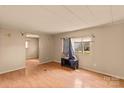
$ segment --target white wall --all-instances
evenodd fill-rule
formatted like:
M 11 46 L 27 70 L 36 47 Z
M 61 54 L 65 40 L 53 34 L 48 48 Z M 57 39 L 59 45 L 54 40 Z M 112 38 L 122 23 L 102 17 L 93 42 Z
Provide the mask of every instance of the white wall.
M 39 52 L 39 59 L 41 63 L 45 63 L 48 62 L 53 61 L 53 36 L 49 34 L 41 33 L 32 33 L 30 34 L 38 35 L 39 36 L 38 40 L 39 38 L 39 50 L 38 48 Z
M 93 28 L 88 29 L 79 31 L 71 32 L 60 34 L 54 35 L 54 36 L 46 34 L 38 34 L 40 35 L 39 44 L 39 58 L 41 63 L 48 62 L 53 60 L 60 61 L 61 55 L 61 47 L 62 49 L 61 42 L 61 37 L 73 37 L 73 36 L 77 37 L 89 35 L 94 34 L 95 36 L 94 42 L 92 45 L 93 50 L 92 55 L 88 56 L 89 55 L 85 55 L 79 54 L 80 66 L 80 67 L 84 68 L 88 68 L 91 69 L 105 73 L 111 74 L 117 76 L 124 78 L 124 69 L 123 71 L 124 65 L 124 24 L 117 24 L 119 25 L 104 26 Z M 20 34 L 21 33 L 17 31 L 5 30 L 0 30 L 0 60 L 1 58 L 0 65 L 0 73 L 2 73 L 13 70 L 17 69 L 22 68 L 25 66 L 25 37 Z M 8 34 L 9 33 L 12 35 L 8 36 Z
M 3 73 L 7 72 L 12 71 L 26 67 L 25 66 L 26 56 L 25 41 L 26 41 L 25 34 L 23 37 L 19 31 L 12 30 L 8 30 L 2 29 L 0 31 L 0 74 Z M 39 36 L 40 34 L 39 43 L 39 58 L 41 63 L 43 63 L 48 62 L 54 60 L 52 59 L 53 57 L 53 37 L 51 35 L 40 33 Z
M 0 32 L 0 73 L 2 73 L 15 70 L 17 69 L 24 68 L 25 66 L 25 36 L 22 36 L 20 32 L 8 30 L 5 30 L 1 29 Z
M 53 60 L 53 39 L 52 35 L 44 34 L 40 34 L 39 43 L 39 58 L 41 63 L 49 62 Z
M 92 55 L 87 55 L 79 54 L 80 67 L 94 70 L 100 72 L 110 74 L 119 77 L 124 78 L 124 24 L 116 24 L 114 25 L 104 26 L 92 28 L 78 31 L 65 33 L 61 34 L 58 34 L 54 36 L 54 60 L 56 61 L 60 61 L 61 55 L 61 50 L 62 46 L 61 43 L 61 39 L 59 38 L 66 37 L 76 37 L 85 36 L 93 34 L 95 35 L 94 42 L 92 44 Z

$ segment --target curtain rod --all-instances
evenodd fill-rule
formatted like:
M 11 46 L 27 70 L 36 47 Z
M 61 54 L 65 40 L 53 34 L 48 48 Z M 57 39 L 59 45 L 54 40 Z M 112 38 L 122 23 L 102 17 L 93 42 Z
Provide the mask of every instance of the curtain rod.
M 59 39 L 71 38 L 76 38 L 87 37 L 85 36 L 73 36 L 69 37 L 63 37 Z M 86 36 L 90 36 L 94 38 L 95 38 L 95 35 L 93 33 L 92 35 L 88 35 Z

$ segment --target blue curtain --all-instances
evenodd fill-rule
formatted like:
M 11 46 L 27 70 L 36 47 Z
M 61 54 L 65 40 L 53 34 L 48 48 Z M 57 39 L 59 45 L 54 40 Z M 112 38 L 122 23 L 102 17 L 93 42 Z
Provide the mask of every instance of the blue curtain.
M 71 38 L 69 38 L 69 59 L 74 59 L 74 53 L 72 45 Z
M 63 41 L 63 52 L 66 57 L 69 57 L 69 59 L 74 59 L 74 52 L 72 46 L 71 38 L 64 38 Z
M 69 51 L 69 39 L 68 38 L 64 38 L 63 41 L 63 52 L 66 57 L 70 56 L 68 55 Z

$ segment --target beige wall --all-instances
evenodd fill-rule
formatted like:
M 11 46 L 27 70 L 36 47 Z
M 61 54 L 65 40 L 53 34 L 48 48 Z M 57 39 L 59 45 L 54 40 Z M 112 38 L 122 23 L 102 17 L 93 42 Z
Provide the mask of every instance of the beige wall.
M 78 54 L 79 59 L 80 63 L 79 63 L 81 68 L 85 68 L 94 70 L 100 72 L 110 74 L 119 77 L 124 78 L 124 24 L 118 24 L 114 25 L 104 26 L 92 28 L 84 30 L 77 31 L 73 32 L 64 33 L 62 34 L 58 34 L 54 36 L 54 60 L 56 61 L 60 61 L 61 55 L 61 50 L 62 46 L 61 43 L 61 39 L 59 38 L 66 37 L 76 37 L 85 36 L 93 34 L 95 35 L 94 42 L 92 44 L 92 55 L 88 55 Z
M 25 66 L 25 36 L 22 36 L 20 32 L 15 31 L 5 30 L 1 29 L 0 32 L 0 73 L 2 73 L 18 69 L 26 67 Z

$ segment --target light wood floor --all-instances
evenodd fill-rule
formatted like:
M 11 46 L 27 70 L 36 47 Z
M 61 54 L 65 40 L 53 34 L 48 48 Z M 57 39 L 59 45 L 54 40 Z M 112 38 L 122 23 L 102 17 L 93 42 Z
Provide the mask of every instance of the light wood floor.
M 26 88 L 32 87 L 39 88 L 67 88 L 78 87 L 97 88 L 95 87 L 99 88 L 118 87 L 124 87 L 124 81 L 122 80 L 115 80 L 117 79 L 110 80 L 110 78 L 108 76 L 104 76 L 104 75 L 89 71 L 81 69 L 77 70 L 73 70 L 69 68 L 59 66 L 61 65 L 59 64 L 54 62 L 43 64 L 38 64 L 40 63 L 36 60 L 30 60 L 26 62 L 26 69 L 22 69 L 17 71 L 10 72 L 5 74 L 1 74 L 0 77 L 0 87 L 14 88 L 12 87 L 18 88 L 16 87 L 23 88 L 23 87 Z

